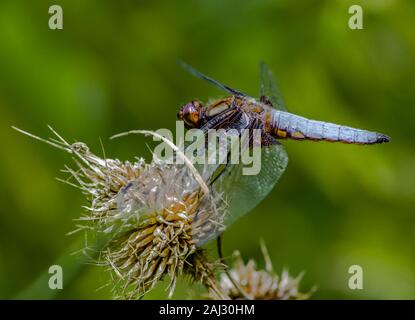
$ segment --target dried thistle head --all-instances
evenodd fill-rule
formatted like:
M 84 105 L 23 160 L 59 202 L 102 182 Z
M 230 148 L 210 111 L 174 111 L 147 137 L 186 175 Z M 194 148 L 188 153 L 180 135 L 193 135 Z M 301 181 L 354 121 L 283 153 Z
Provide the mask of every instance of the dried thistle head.
M 234 300 L 241 299 L 266 300 L 287 300 L 308 299 L 314 289 L 307 293 L 300 293 L 299 286 L 303 273 L 300 273 L 296 278 L 292 278 L 285 269 L 279 277 L 273 270 L 273 267 L 270 259 L 264 244 L 260 243 L 263 253 L 266 266 L 264 270 L 258 270 L 256 263 L 252 258 L 245 264 L 238 250 L 233 253 L 234 262 L 233 266 L 228 273 L 222 273 L 220 279 L 219 288 L 223 295 L 225 295 Z M 208 293 L 212 299 L 218 299 L 215 292 Z
M 158 163 L 152 163 L 145 168 L 139 177 L 122 189 L 118 196 L 118 220 L 121 224 L 119 234 L 108 246 L 104 253 L 113 270 L 123 279 L 124 287 L 129 297 L 139 295 L 151 289 L 167 273 L 170 278 L 170 288 L 169 297 L 173 292 L 177 277 L 184 272 L 193 275 L 195 280 L 201 280 L 206 286 L 214 275 L 214 268 L 207 260 L 199 245 L 222 230 L 224 213 L 221 209 L 221 197 L 214 193 L 205 194 L 195 185 L 194 181 L 185 166 L 165 165 Z
M 18 129 L 16 129 L 36 139 L 41 140 L 74 155 L 77 166 L 76 170 L 66 167 L 65 171 L 69 173 L 71 178 L 63 181 L 79 188 L 88 196 L 90 203 L 85 214 L 80 220 L 87 224 L 80 224 L 78 230 L 87 229 L 108 234 L 110 239 L 100 253 L 99 263 L 110 267 L 115 277 L 117 297 L 135 298 L 140 297 L 150 290 L 166 275 L 170 277 L 169 298 L 173 293 L 178 276 L 184 273 L 191 275 L 195 281 L 200 281 L 212 291 L 222 296 L 216 286 L 215 273 L 217 264 L 209 262 L 200 245 L 223 231 L 223 224 L 226 208 L 221 196 L 205 184 L 196 170 L 187 163 L 183 165 L 171 164 L 156 160 L 146 164 L 142 158 L 133 163 L 120 161 L 116 159 L 104 159 L 92 153 L 86 145 L 80 142 L 69 144 L 51 128 L 58 139 L 45 140 Z

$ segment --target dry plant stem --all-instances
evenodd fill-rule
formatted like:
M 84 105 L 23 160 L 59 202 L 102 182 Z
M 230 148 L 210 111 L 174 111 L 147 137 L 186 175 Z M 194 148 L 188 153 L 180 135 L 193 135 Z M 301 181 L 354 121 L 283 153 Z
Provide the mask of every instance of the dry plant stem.
M 180 149 L 169 140 L 164 137 L 163 136 L 151 131 L 145 130 L 134 130 L 122 133 L 112 136 L 111 139 L 113 139 L 117 138 L 131 134 L 138 134 L 151 135 L 160 139 L 167 144 L 174 150 L 175 150 L 178 156 L 184 161 L 195 177 L 196 181 L 200 184 L 200 186 L 206 195 L 207 194 L 209 193 L 209 189 L 206 184 L 205 182 L 191 162 Z
M 215 275 L 215 270 L 218 269 L 217 263 L 206 263 L 207 259 L 203 256 L 205 252 L 201 250 L 198 254 L 193 255 L 193 261 L 190 261 L 189 266 L 190 268 L 188 273 L 192 276 L 193 280 L 199 279 L 202 284 L 211 294 L 215 296 L 215 299 L 220 300 L 228 300 L 231 298 L 221 291 Z M 197 260 L 201 259 L 203 263 L 201 263 Z
M 263 255 L 265 263 L 265 270 L 270 273 L 274 272 L 273 271 L 273 266 L 269 253 L 265 244 L 265 242 L 261 237 L 260 241 L 260 245 L 261 251 Z

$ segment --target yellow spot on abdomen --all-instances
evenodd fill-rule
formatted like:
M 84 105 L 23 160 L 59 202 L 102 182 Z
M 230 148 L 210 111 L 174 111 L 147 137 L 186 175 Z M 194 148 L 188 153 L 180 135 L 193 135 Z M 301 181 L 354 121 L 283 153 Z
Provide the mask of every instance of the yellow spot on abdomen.
M 285 138 L 287 136 L 287 132 L 279 129 L 277 129 L 277 136 L 283 138 Z
M 294 132 L 290 135 L 294 138 L 299 139 L 303 139 L 305 137 L 301 132 L 297 131 Z

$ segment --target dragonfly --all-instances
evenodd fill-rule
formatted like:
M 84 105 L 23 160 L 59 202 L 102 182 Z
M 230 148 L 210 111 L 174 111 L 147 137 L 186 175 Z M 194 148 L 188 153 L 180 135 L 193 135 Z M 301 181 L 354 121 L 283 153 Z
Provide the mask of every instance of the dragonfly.
M 288 162 L 288 155 L 281 143 L 282 139 L 337 142 L 365 145 L 377 144 L 389 142 L 390 138 L 385 134 L 322 121 L 313 120 L 288 112 L 286 106 L 279 89 L 277 81 L 272 71 L 264 62 L 260 62 L 260 83 L 259 98 L 254 98 L 242 92 L 220 82 L 204 74 L 183 62 L 179 62 L 183 68 L 196 77 L 206 81 L 227 93 L 226 97 L 214 101 L 204 106 L 199 100 L 190 101 L 180 108 L 176 118 L 183 121 L 187 129 L 197 128 L 207 132 L 211 129 L 224 129 L 235 128 L 239 130 L 246 129 L 261 129 L 261 169 L 259 174 L 251 176 L 242 174 L 242 165 L 227 164 L 216 179 L 213 184 L 216 189 L 226 195 L 229 210 L 229 214 L 225 222 L 226 227 L 233 223 L 236 219 L 246 214 L 259 204 L 272 190 L 286 169 Z

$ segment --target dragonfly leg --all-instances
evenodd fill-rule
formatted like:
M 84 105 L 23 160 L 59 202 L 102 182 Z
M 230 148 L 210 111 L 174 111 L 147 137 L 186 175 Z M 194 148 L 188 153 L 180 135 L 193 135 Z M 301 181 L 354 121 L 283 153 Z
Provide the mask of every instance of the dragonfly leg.
M 280 142 L 277 140 L 272 136 L 268 133 L 267 132 L 263 132 L 261 139 L 261 145 L 265 147 L 275 145 L 280 145 Z
M 200 128 L 204 133 L 205 134 L 209 131 L 207 130 L 213 129 L 228 128 L 229 124 L 234 122 L 236 117 L 238 119 L 242 114 L 242 110 L 238 109 L 240 108 L 235 108 L 231 107 L 225 112 L 217 115 L 211 119 L 204 125 Z
M 280 144 L 277 140 L 264 130 L 264 126 L 262 120 L 258 118 L 255 117 L 251 122 L 249 126 L 249 129 L 256 129 L 261 130 L 261 146 L 265 147 L 268 146 L 276 145 Z M 253 141 L 254 137 L 253 135 L 253 131 L 250 131 L 249 142 L 249 147 L 253 147 Z

